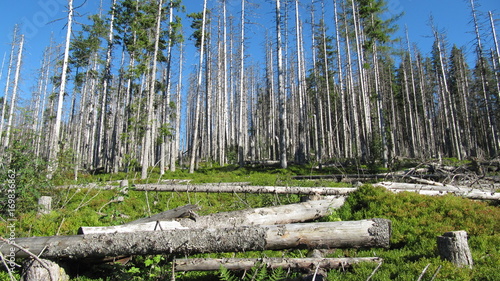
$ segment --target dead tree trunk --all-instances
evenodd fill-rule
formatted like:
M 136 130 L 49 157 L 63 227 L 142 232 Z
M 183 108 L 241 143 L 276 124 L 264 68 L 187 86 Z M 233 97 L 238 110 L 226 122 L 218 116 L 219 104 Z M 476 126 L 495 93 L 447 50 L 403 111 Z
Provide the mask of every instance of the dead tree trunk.
M 345 195 L 354 192 L 357 188 L 340 188 L 318 187 L 301 187 L 279 186 L 240 186 L 236 185 L 230 186 L 196 185 L 168 185 L 146 184 L 140 184 L 135 186 L 135 190 L 142 191 L 159 191 L 182 192 L 208 192 L 221 193 L 225 192 L 232 193 L 263 193 L 286 194 L 296 194 L 311 195 L 315 194 L 322 195 Z
M 467 238 L 467 232 L 463 231 L 444 232 L 443 236 L 438 236 L 437 238 L 438 250 L 441 257 L 445 259 L 450 261 L 459 267 L 467 266 L 472 269 L 473 263 L 472 256 L 468 245 Z
M 383 187 L 393 192 L 404 192 L 402 191 L 415 192 L 424 195 L 439 195 L 452 194 L 457 196 L 461 196 L 466 198 L 480 200 L 500 200 L 500 193 L 498 193 L 458 186 L 453 186 L 449 185 L 445 186 L 430 185 L 420 184 L 415 184 L 392 182 L 381 182 L 374 185 L 375 186 Z
M 16 244 L 43 258 L 95 258 L 109 256 L 135 255 L 174 254 L 190 255 L 198 253 L 236 252 L 285 249 L 294 248 L 348 248 L 371 247 L 388 247 L 391 231 L 391 221 L 384 219 L 371 219 L 369 220 L 315 223 L 262 226 L 249 226 L 226 228 L 184 229 L 162 231 L 100 234 L 44 237 L 16 238 Z M 5 255 L 9 254 L 12 245 L 4 242 L 0 244 L 0 251 Z M 17 258 L 23 258 L 29 256 L 23 251 L 19 250 L 15 253 Z
M 363 258 L 253 258 L 216 258 L 212 259 L 208 258 L 176 259 L 174 262 L 176 271 L 217 271 L 222 266 L 230 270 L 250 270 L 258 264 L 265 264 L 267 268 L 274 269 L 278 268 L 289 269 L 305 269 L 314 270 L 318 267 L 324 269 L 330 269 L 347 268 L 355 264 L 363 262 L 375 262 L 380 263 L 382 259 L 377 257 L 367 257 Z
M 175 228 L 227 228 L 254 225 L 264 225 L 287 224 L 309 221 L 329 215 L 332 209 L 340 208 L 344 204 L 345 198 L 344 197 L 311 201 L 302 203 L 262 208 L 250 209 L 212 214 L 198 217 L 193 213 L 193 209 L 187 207 L 197 205 L 189 205 L 152 216 L 152 217 L 131 222 L 121 226 L 99 227 L 81 227 L 78 234 L 146 231 L 153 231 L 170 229 Z M 164 213 L 174 213 L 179 214 L 175 217 L 183 217 L 173 222 L 164 221 L 172 219 L 167 217 Z

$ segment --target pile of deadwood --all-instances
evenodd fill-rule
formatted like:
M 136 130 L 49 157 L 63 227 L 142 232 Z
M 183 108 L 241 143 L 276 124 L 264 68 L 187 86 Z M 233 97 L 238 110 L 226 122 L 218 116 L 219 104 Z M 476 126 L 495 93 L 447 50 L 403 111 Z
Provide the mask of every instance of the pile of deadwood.
M 165 254 L 174 257 L 183 257 L 198 253 L 210 253 L 297 249 L 326 249 L 347 248 L 388 247 L 391 233 L 391 221 L 384 219 L 372 219 L 356 221 L 322 222 L 309 222 L 331 214 L 332 210 L 341 206 L 346 198 L 342 196 L 329 196 L 294 204 L 219 213 L 202 216 L 196 215 L 197 205 L 184 206 L 122 225 L 105 227 L 80 227 L 77 235 L 61 236 L 17 238 L 13 244 L 5 240 L 0 243 L 1 254 L 9 263 L 12 249 L 16 258 L 25 258 L 24 280 L 52 280 L 64 280 L 64 271 L 56 263 L 66 259 L 86 262 L 100 260 L 109 260 L 111 256 L 119 259 L 125 256 Z M 219 270 L 221 265 L 231 270 L 247 270 L 258 264 L 264 264 L 270 268 L 300 269 L 308 271 L 319 276 L 329 269 L 340 268 L 347 268 L 353 264 L 361 262 L 382 262 L 378 257 L 352 258 L 324 258 L 316 253 L 312 256 L 305 258 L 217 259 L 175 259 L 173 266 L 175 271 L 188 271 Z
M 346 196 L 358 188 L 252 186 L 247 183 L 226 183 L 195 185 L 172 182 L 157 184 L 133 185 L 134 190 L 150 191 L 255 193 L 298 194 L 306 195 L 310 200 L 301 203 L 197 216 L 198 205 L 187 205 L 122 225 L 105 227 L 80 227 L 77 235 L 61 236 L 17 238 L 13 244 L 5 240 L 0 242 L 0 251 L 5 260 L 9 262 L 14 248 L 15 258 L 26 258 L 24 280 L 63 280 L 68 277 L 55 261 L 68 260 L 91 261 L 117 259 L 130 256 L 164 254 L 174 257 L 184 257 L 199 253 L 210 253 L 297 249 L 319 249 L 389 247 L 391 224 L 390 220 L 376 218 L 358 221 L 324 222 L 310 222 L 330 214 L 332 210 L 343 205 Z M 500 200 L 500 193 L 496 193 L 498 181 L 493 177 L 478 176 L 443 166 L 436 167 L 428 166 L 397 173 L 370 175 L 365 174 L 347 175 L 304 176 L 296 178 L 306 179 L 330 178 L 341 181 L 361 182 L 383 180 L 375 184 L 395 192 L 411 191 L 429 195 L 453 194 L 474 199 Z M 259 264 L 263 264 L 270 268 L 300 269 L 308 272 L 309 277 L 320 281 L 328 269 L 345 268 L 360 262 L 383 262 L 379 257 L 349 258 L 325 258 L 320 254 L 326 251 L 314 250 L 308 258 L 212 259 L 174 259 L 173 265 L 174 271 L 193 271 L 216 270 L 223 266 L 231 270 L 247 270 Z M 463 264 L 472 265 L 465 234 L 456 232 L 443 235 L 438 241 L 444 241 L 443 256 L 465 256 Z M 128 181 L 123 181 L 120 188 L 128 189 Z

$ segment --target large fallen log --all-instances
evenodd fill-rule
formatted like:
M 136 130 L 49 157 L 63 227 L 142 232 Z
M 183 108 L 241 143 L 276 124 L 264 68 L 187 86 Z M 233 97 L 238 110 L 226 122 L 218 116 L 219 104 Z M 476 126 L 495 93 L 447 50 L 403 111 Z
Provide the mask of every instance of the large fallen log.
M 418 184 L 414 184 L 394 182 L 381 182 L 373 185 L 383 187 L 393 192 L 404 192 L 402 191 L 415 192 L 424 195 L 440 195 L 451 194 L 471 199 L 486 200 L 500 200 L 500 193 L 498 193 L 465 187 L 446 185 L 442 186 L 432 185 Z
M 254 258 L 216 258 L 212 259 L 208 258 L 200 258 L 178 259 L 174 260 L 174 267 L 176 271 L 217 271 L 222 266 L 230 270 L 249 270 L 259 264 L 263 264 L 268 268 L 273 269 L 277 268 L 290 269 L 307 269 L 314 270 L 318 267 L 325 269 L 330 269 L 347 268 L 355 264 L 363 262 L 375 262 L 380 263 L 383 259 L 376 257 L 366 257 L 362 258 Z
M 388 247 L 391 230 L 391 221 L 384 219 L 372 219 L 368 220 L 333 222 L 293 224 L 265 226 L 248 226 L 228 228 L 185 229 L 145 232 L 115 233 L 63 236 L 16 238 L 16 244 L 43 258 L 96 258 L 109 256 L 163 254 L 178 254 L 189 255 L 197 253 L 236 252 L 285 249 L 296 248 L 349 248 L 372 247 Z M 4 256 L 10 255 L 13 245 L 3 242 L 0 246 L 0 250 Z M 23 258 L 28 256 L 24 251 L 15 250 L 15 258 Z
M 172 185 L 150 184 L 139 184 L 134 186 L 135 190 L 140 191 L 158 191 L 181 192 L 201 192 L 224 193 L 263 193 L 286 194 L 296 194 L 311 195 L 315 194 L 322 195 L 344 195 L 355 191 L 355 188 L 341 188 L 319 187 L 301 187 L 279 186 L 261 186 L 239 185 L 225 186 L 203 185 Z
M 375 174 L 340 174 L 318 175 L 304 175 L 292 176 L 292 179 L 302 180 L 309 179 L 334 179 L 338 181 L 348 181 L 361 180 L 359 181 L 368 180 L 376 180 L 396 178 L 401 179 L 407 178 L 410 176 L 406 174 L 400 174 L 392 172 L 391 173 Z M 433 174 L 423 174 L 419 175 L 412 175 L 412 176 L 424 179 L 441 179 L 445 177 L 443 175 Z
M 242 226 L 247 225 L 263 225 L 286 224 L 309 221 L 329 215 L 333 209 L 341 208 L 345 201 L 345 197 L 335 197 L 319 200 L 309 201 L 301 203 L 268 207 L 217 213 L 204 216 L 185 218 L 178 219 L 174 222 L 169 223 L 164 221 L 159 222 L 141 223 L 137 226 L 131 226 L 135 223 L 136 225 L 139 220 L 121 226 L 99 227 L 81 227 L 78 232 L 80 234 L 124 232 L 131 232 L 140 230 L 145 231 L 151 231 L 178 228 L 225 228 Z

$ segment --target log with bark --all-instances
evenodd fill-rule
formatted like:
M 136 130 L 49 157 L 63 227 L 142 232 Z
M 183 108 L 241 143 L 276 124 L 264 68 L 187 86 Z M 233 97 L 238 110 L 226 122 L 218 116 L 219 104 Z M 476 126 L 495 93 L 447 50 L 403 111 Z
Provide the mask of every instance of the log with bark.
M 134 186 L 136 191 L 158 191 L 181 192 L 201 192 L 224 193 L 257 193 L 255 194 L 263 193 L 286 194 L 297 194 L 310 195 L 314 194 L 323 195 L 344 195 L 355 191 L 355 188 L 340 188 L 318 187 L 301 187 L 279 186 L 258 186 L 240 185 L 224 186 L 202 185 L 172 185 L 150 184 L 139 184 Z
M 81 227 L 78 234 L 125 232 L 132 232 L 141 229 L 144 231 L 150 231 L 170 229 L 195 228 L 225 228 L 242 226 L 247 225 L 262 225 L 285 224 L 309 221 L 329 215 L 333 209 L 341 208 L 345 201 L 345 197 L 331 197 L 326 199 L 310 201 L 301 203 L 235 211 L 217 213 L 204 216 L 182 218 L 178 219 L 174 222 L 169 222 L 163 221 L 169 219 L 164 215 L 160 216 L 156 215 L 146 219 L 150 221 L 149 223 L 142 220 L 133 221 L 121 226 L 99 227 Z M 182 214 L 191 214 L 188 212 L 193 210 L 187 207 L 196 205 L 189 205 L 175 209 L 179 212 L 170 212 L 177 215 Z M 159 218 L 158 222 L 150 219 Z M 169 213 L 168 211 L 159 214 Z
M 317 266 L 323 269 L 330 269 L 347 268 L 355 264 L 363 262 L 375 262 L 380 263 L 383 259 L 376 257 L 366 257 L 362 258 L 252 258 L 204 258 L 176 259 L 174 262 L 175 271 L 217 271 L 222 266 L 230 270 L 249 270 L 259 264 L 265 264 L 266 267 L 272 269 L 280 268 L 287 269 L 310 269 L 314 270 Z
M 82 235 L 42 237 L 16 238 L 16 244 L 43 258 L 96 258 L 110 256 L 136 255 L 173 254 L 191 255 L 197 253 L 236 252 L 298 248 L 349 248 L 372 247 L 388 247 L 391 230 L 391 221 L 384 219 L 371 219 L 369 220 L 294 224 L 259 226 L 247 226 L 227 228 L 185 229 L 144 232 L 96 234 Z M 11 244 L 3 242 L 0 246 L 0 251 L 5 255 L 10 254 Z M 17 258 L 23 258 L 29 255 L 20 250 L 15 253 Z

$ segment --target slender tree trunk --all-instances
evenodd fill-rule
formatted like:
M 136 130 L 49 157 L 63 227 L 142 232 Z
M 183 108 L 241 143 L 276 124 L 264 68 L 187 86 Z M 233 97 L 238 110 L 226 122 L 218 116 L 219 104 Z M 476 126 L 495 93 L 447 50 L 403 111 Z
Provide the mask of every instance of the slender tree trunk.
M 62 117 L 62 111 L 64 99 L 66 88 L 66 81 L 69 58 L 70 44 L 72 31 L 73 17 L 74 10 L 73 9 L 73 0 L 68 0 L 68 17 L 66 38 L 65 45 L 64 57 L 62 67 L 61 79 L 61 83 L 59 89 L 56 118 L 54 127 L 52 143 L 49 149 L 49 154 L 48 177 L 51 179 L 58 166 L 57 158 L 59 153 L 60 148 L 59 141 L 61 135 Z
M 276 25 L 277 47 L 277 66 L 278 76 L 279 108 L 279 126 L 280 134 L 279 132 L 280 154 L 280 164 L 281 168 L 286 169 L 287 167 L 287 118 L 286 97 L 284 81 L 283 72 L 284 71 L 283 66 L 282 39 L 281 41 L 281 0 L 276 0 Z
M 334 11 L 335 29 L 336 39 L 337 57 L 338 79 L 339 86 L 340 90 L 341 108 L 342 113 L 343 143 L 343 156 L 348 158 L 352 156 L 352 142 L 350 137 L 349 139 L 349 132 L 350 128 L 348 122 L 348 117 L 347 98 L 345 90 L 343 72 L 343 67 L 341 51 L 340 42 L 340 22 L 338 18 L 337 1 L 334 0 Z
M 484 64 L 485 57 L 484 57 L 480 34 L 478 21 L 476 13 L 475 4 L 474 0 L 470 0 L 471 10 L 476 38 L 476 50 L 480 69 L 481 91 L 484 99 L 486 103 L 485 107 L 486 109 L 486 116 L 488 128 L 491 134 L 488 138 L 490 139 L 490 155 L 495 155 L 499 148 L 500 148 L 500 144 L 498 138 L 497 131 L 495 127 L 495 123 L 491 115 L 490 108 L 490 100 L 487 93 L 487 83 L 485 75 L 485 70 L 486 66 Z
M 239 166 L 243 168 L 244 162 L 244 135 L 245 135 L 243 127 L 244 127 L 243 123 L 244 103 L 245 96 L 244 89 L 244 83 L 245 75 L 244 62 L 245 24 L 245 0 L 241 0 L 241 27 L 240 50 L 240 65 L 239 98 L 238 133 L 238 158 Z
M 143 141 L 144 151 L 142 162 L 141 179 L 146 179 L 148 174 L 148 169 L 151 162 L 150 158 L 152 155 L 151 151 L 153 139 L 153 132 L 152 128 L 153 124 L 154 109 L 155 93 L 156 76 L 157 68 L 157 60 L 159 49 L 159 45 L 161 26 L 161 21 L 163 0 L 158 0 L 158 8 L 156 18 L 155 40 L 154 49 L 152 60 L 152 66 L 150 75 L 149 90 L 148 98 L 147 115 L 147 120 L 145 134 Z
M 16 46 L 15 42 L 17 38 L 18 26 L 16 25 L 14 29 L 14 32 L 12 42 L 11 50 L 9 58 L 9 62 L 6 80 L 5 85 L 4 96 L 1 115 L 0 124 L 0 138 L 1 142 L 0 143 L 2 149 L 2 153 L 5 148 L 6 148 L 4 144 L 5 143 L 5 139 L 3 139 L 3 135 L 5 124 L 5 119 L 7 112 L 7 105 L 8 101 L 9 91 L 11 81 L 11 72 L 12 72 Z
M 495 54 L 492 50 L 492 59 L 494 67 L 495 73 L 496 83 L 497 93 L 500 98 L 500 49 L 496 33 L 496 30 L 492 13 L 493 12 L 489 11 L 490 26 L 491 26 L 493 41 L 494 39 L 495 50 Z
M 8 118 L 6 129 L 6 135 L 4 141 L 4 146 L 6 150 L 9 146 L 10 142 L 10 136 L 12 133 L 12 126 L 14 115 L 14 111 L 16 107 L 16 101 L 18 89 L 19 79 L 21 67 L 22 59 L 24 44 L 24 35 L 21 35 L 18 49 L 16 67 L 14 78 L 14 82 L 12 90 L 12 94 Z
M 175 126 L 175 139 L 172 145 L 170 165 L 170 169 L 173 173 L 176 169 L 176 162 L 179 158 L 180 142 L 180 137 L 181 131 L 180 133 L 181 121 L 181 98 L 183 70 L 183 63 L 184 57 L 183 59 L 184 52 L 182 43 L 180 43 L 179 54 L 179 75 L 177 87 L 176 92 L 176 103 Z
M 205 42 L 206 15 L 207 4 L 207 0 L 204 0 L 203 14 L 202 21 L 202 31 L 200 49 L 200 53 L 197 80 L 196 92 L 195 111 L 194 124 L 192 142 L 191 147 L 190 166 L 189 173 L 194 173 L 196 162 L 198 145 L 199 125 L 200 113 L 201 93 L 201 89 L 203 69 Z
M 296 159 L 299 164 L 305 163 L 306 159 L 307 150 L 306 139 L 306 112 L 305 114 L 306 107 L 305 103 L 304 92 L 306 89 L 305 81 L 305 77 L 303 69 L 304 65 L 303 60 L 303 56 L 304 52 L 303 47 L 303 43 L 301 31 L 301 25 L 299 17 L 299 4 L 298 0 L 295 0 L 295 21 L 297 52 L 297 83 L 298 105 L 298 148 L 296 154 Z

